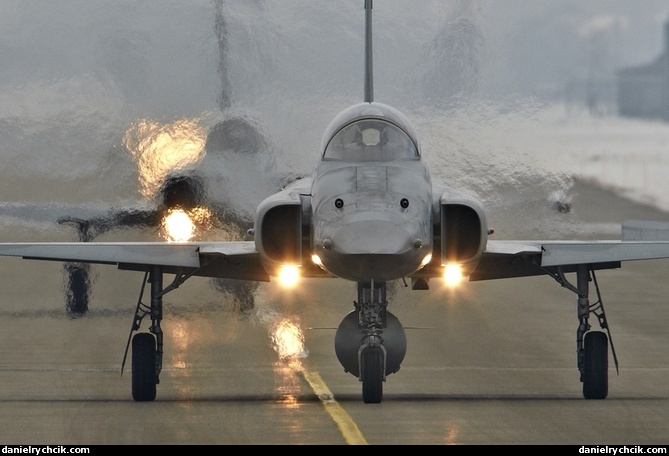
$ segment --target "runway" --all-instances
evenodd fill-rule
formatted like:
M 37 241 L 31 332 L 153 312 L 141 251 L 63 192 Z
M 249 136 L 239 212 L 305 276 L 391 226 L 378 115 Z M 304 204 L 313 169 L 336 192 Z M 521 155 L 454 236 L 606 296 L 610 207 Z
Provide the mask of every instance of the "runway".
M 254 311 L 240 315 L 215 292 L 205 279 L 193 278 L 165 297 L 165 358 L 156 401 L 138 404 L 131 399 L 129 360 L 121 376 L 121 365 L 143 274 L 101 266 L 96 268 L 95 290 L 88 315 L 73 320 L 65 315 L 60 264 L 4 258 L 0 263 L 3 294 L 0 303 L 0 426 L 3 444 L 37 445 L 158 444 L 270 445 L 415 444 L 499 444 L 666 445 L 669 441 L 669 320 L 667 263 L 662 261 L 627 262 L 620 270 L 602 271 L 597 275 L 620 368 L 617 375 L 613 357 L 609 358 L 609 397 L 603 401 L 583 400 L 576 362 L 576 296 L 549 277 L 470 283 L 453 293 L 434 283 L 431 291 L 411 291 L 398 286 L 389 308 L 407 328 L 408 350 L 400 371 L 387 377 L 382 404 L 362 404 L 360 383 L 339 365 L 333 348 L 334 329 L 353 306 L 355 286 L 338 280 L 310 281 L 297 291 L 284 292 L 267 283 L 259 290 Z M 667 214 L 620 198 L 600 187 L 578 182 L 573 210 L 587 226 L 602 228 L 593 237 L 612 237 L 611 225 L 628 218 L 668 219 Z M 290 321 L 303 329 L 305 356 L 291 362 L 279 358 L 269 335 L 277 321 Z

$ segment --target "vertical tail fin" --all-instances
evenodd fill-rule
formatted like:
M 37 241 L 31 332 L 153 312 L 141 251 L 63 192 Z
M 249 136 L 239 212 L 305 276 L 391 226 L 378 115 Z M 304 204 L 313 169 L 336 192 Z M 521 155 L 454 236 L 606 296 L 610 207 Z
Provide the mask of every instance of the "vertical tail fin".
M 364 102 L 374 102 L 373 89 L 373 59 L 372 36 L 372 7 L 373 0 L 365 0 L 364 6 L 365 12 L 365 74 L 364 97 Z

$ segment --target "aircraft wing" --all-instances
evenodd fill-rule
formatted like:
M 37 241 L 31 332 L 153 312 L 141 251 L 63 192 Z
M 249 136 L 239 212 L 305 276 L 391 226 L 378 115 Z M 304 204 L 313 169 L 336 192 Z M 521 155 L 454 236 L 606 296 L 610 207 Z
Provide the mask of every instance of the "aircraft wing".
M 46 223 L 51 227 L 55 223 L 66 223 L 72 220 L 99 220 L 109 217 L 109 210 L 103 208 L 98 205 L 74 205 L 54 203 L 35 204 L 25 203 L 0 202 L 0 223 L 10 225 L 25 225 L 29 226 L 37 224 Z
M 263 268 L 254 241 L 228 241 L 224 242 L 82 242 L 0 243 L 0 256 L 13 256 L 28 259 L 91 263 L 117 265 L 119 269 L 147 271 L 153 266 L 161 266 L 164 273 L 180 273 L 208 277 L 262 281 L 269 281 L 269 276 Z M 594 241 L 488 240 L 486 248 L 477 267 L 468 279 L 472 281 L 554 274 L 559 266 L 563 272 L 575 272 L 577 265 L 586 264 L 595 269 L 611 269 L 620 267 L 622 261 L 669 258 L 669 240 L 606 240 Z M 427 268 L 415 276 L 440 276 L 436 269 L 429 272 Z M 654 231 L 650 237 L 647 230 L 642 238 L 665 239 Z
M 622 261 L 669 258 L 669 241 L 632 241 L 620 240 L 586 241 L 498 241 L 489 240 L 480 262 L 470 278 L 471 281 L 539 275 L 556 271 L 559 266 L 565 272 L 574 272 L 577 265 L 587 264 L 596 269 L 610 269 L 620 267 Z
M 147 271 L 153 266 L 160 266 L 165 273 L 179 273 L 210 277 L 250 280 L 268 281 L 269 277 L 262 266 L 253 241 L 231 241 L 225 242 L 94 242 L 19 243 L 0 243 L 0 256 L 14 256 L 28 259 L 117 265 L 121 269 Z

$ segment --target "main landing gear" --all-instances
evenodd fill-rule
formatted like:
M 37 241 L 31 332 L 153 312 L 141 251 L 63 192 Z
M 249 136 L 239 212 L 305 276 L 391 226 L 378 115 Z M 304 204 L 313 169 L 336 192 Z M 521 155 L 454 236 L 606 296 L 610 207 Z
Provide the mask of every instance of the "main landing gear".
M 342 320 L 335 335 L 335 349 L 337 357 L 345 370 L 358 378 L 362 384 L 362 397 L 364 403 L 381 403 L 383 396 L 383 383 L 388 375 L 398 371 L 406 353 L 406 336 L 402 325 L 394 315 L 387 311 L 386 290 L 386 282 L 377 283 L 371 282 L 358 283 L 358 301 L 354 303 L 355 309 Z
M 613 358 L 618 372 L 618 363 L 594 271 L 589 265 L 578 265 L 576 271 L 577 285 L 572 285 L 565 277 L 562 268 L 558 267 L 557 272 L 549 274 L 563 286 L 577 294 L 577 311 L 579 322 L 577 333 L 577 361 L 580 374 L 580 380 L 583 384 L 583 395 L 585 399 L 605 399 L 608 394 L 608 346 L 610 342 Z M 601 329 L 607 331 L 590 331 L 589 317 L 591 313 L 597 317 Z M 597 302 L 591 305 L 589 301 L 589 281 L 594 283 L 597 294 Z
M 187 275 L 177 274 L 172 284 L 163 290 L 163 274 L 161 266 L 152 266 L 151 270 L 145 274 L 141 289 L 122 365 L 122 371 L 125 364 L 129 347 L 132 339 L 132 359 L 131 363 L 132 371 L 132 396 L 134 400 L 140 402 L 153 401 L 156 396 L 156 389 L 162 367 L 163 345 L 163 332 L 160 326 L 163 314 L 162 307 L 162 297 L 167 293 L 175 289 L 194 273 Z M 133 332 L 139 330 L 142 320 L 146 315 L 150 315 L 151 321 L 150 332 L 138 333 L 132 336 Z M 151 299 L 149 307 L 142 303 L 142 299 L 146 283 L 151 283 Z

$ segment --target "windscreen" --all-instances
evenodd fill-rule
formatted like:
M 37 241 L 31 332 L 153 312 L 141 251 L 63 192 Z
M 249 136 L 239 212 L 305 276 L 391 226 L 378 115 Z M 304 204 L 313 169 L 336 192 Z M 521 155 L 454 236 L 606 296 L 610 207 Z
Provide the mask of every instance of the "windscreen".
M 363 119 L 351 123 L 340 129 L 333 137 L 327 146 L 324 155 L 324 159 L 353 161 L 382 161 L 412 159 L 418 159 L 418 151 L 408 135 L 403 130 L 391 123 L 383 120 L 373 119 Z

